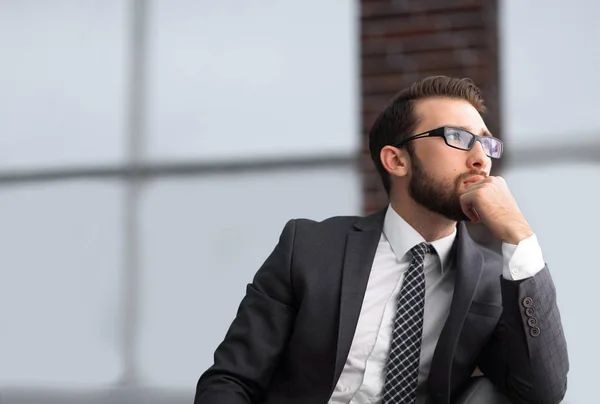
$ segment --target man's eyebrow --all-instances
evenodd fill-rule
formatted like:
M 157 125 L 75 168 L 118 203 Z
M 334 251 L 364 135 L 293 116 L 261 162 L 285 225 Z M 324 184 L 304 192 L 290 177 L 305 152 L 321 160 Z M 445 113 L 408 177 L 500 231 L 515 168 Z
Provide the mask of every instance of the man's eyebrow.
M 465 126 L 454 126 L 457 128 L 462 129 L 468 131 L 472 133 L 476 133 L 470 128 Z M 484 130 L 481 132 L 481 136 L 488 136 L 493 137 L 493 136 L 488 130 Z

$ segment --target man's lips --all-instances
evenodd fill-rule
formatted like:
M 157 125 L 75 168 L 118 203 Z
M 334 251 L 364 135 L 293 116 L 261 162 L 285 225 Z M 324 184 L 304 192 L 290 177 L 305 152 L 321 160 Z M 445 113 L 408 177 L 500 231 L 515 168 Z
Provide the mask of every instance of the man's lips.
M 462 183 L 466 186 L 468 186 L 471 184 L 482 180 L 486 178 L 484 177 L 479 175 L 475 175 L 470 177 Z

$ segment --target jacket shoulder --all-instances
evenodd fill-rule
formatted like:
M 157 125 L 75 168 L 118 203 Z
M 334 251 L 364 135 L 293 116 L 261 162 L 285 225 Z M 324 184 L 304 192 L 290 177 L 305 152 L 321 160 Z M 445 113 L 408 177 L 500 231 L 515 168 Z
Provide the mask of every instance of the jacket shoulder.
M 303 250 L 306 248 L 312 249 L 322 247 L 326 247 L 334 248 L 337 246 L 342 246 L 345 242 L 347 235 L 361 218 L 360 216 L 335 216 L 320 221 L 304 218 L 299 218 L 290 220 L 286 227 L 292 227 L 294 230 L 294 247 Z
M 360 216 L 334 216 L 320 221 L 304 218 L 300 218 L 294 219 L 296 225 L 299 229 L 311 231 L 340 231 L 338 230 L 346 231 L 352 228 L 361 218 Z

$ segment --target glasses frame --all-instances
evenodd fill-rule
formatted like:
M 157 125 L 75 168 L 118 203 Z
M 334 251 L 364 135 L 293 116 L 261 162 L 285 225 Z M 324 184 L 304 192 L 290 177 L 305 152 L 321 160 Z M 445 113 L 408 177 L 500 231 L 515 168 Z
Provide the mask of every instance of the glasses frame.
M 422 138 L 431 137 L 442 137 L 444 140 L 447 146 L 459 150 L 468 151 L 472 149 L 478 140 L 485 152 L 481 139 L 488 138 L 492 138 L 498 141 L 500 145 L 500 157 L 493 157 L 486 153 L 487 156 L 494 159 L 499 159 L 503 156 L 504 147 L 503 142 L 499 139 L 492 136 L 485 136 L 477 135 L 465 129 L 465 128 L 449 126 L 443 126 L 441 127 L 430 130 L 414 135 L 398 143 L 390 145 L 394 147 L 401 148 L 411 141 Z M 452 129 L 466 132 L 473 136 L 473 139 L 467 149 L 459 147 L 449 144 L 445 134 L 447 129 Z

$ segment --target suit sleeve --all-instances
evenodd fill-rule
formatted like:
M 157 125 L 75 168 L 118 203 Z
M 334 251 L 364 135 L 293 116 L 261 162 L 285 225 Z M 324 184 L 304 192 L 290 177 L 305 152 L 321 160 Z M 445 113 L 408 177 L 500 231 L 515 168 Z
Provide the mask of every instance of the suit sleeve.
M 566 393 L 569 365 L 566 342 L 557 305 L 555 288 L 547 266 L 534 276 L 520 281 L 513 281 L 501 277 L 503 312 L 494 334 L 482 352 L 479 365 L 484 374 L 496 384 L 510 399 L 513 404 L 559 404 Z
M 291 263 L 295 232 L 295 221 L 288 221 L 274 250 L 255 275 L 252 283 L 247 286 L 246 294 L 239 307 L 236 315 L 223 341 L 216 350 L 214 356 L 214 364 L 200 377 L 196 391 L 194 404 L 237 404 L 256 403 L 264 393 L 288 341 L 295 315 L 293 307 L 293 296 L 291 286 Z

